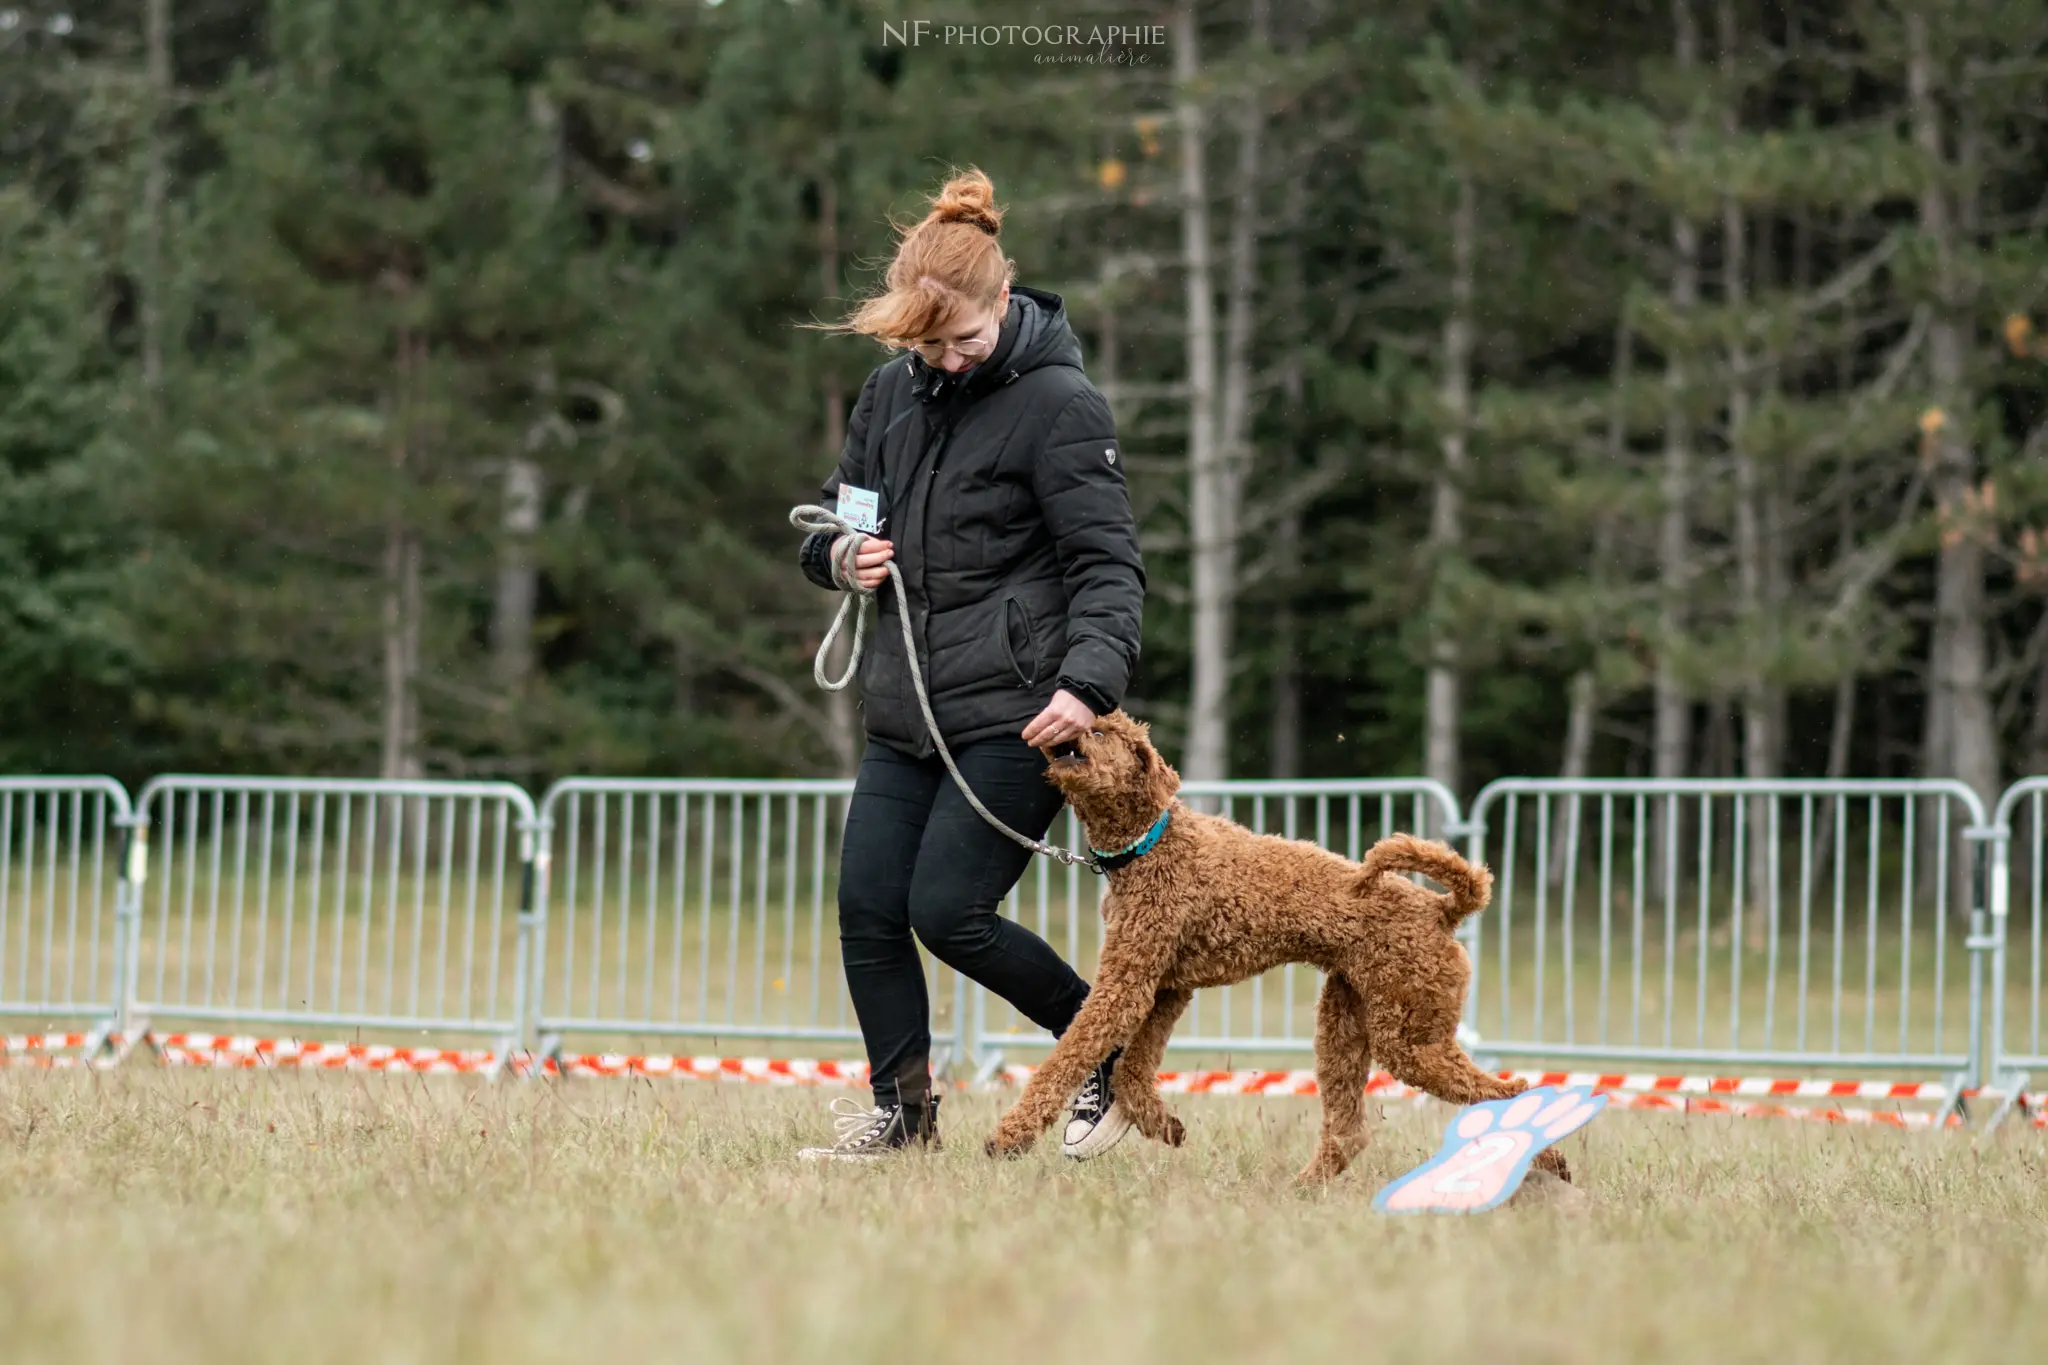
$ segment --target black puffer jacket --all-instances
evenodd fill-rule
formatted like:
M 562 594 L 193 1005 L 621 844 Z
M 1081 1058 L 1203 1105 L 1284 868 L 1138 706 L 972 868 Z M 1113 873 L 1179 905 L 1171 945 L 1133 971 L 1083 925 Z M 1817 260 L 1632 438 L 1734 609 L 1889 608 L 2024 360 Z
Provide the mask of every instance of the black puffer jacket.
M 962 377 L 935 370 L 912 353 L 894 357 L 871 373 L 856 402 L 838 469 L 822 487 L 829 507 L 843 482 L 880 494 L 881 535 L 893 543 L 910 601 L 916 640 L 936 719 L 949 747 L 1021 731 L 1062 686 L 1100 713 L 1120 706 L 1139 654 L 1145 579 L 1111 411 L 1081 369 L 1081 351 L 1058 295 L 1012 285 L 1010 310 L 989 358 Z M 935 752 L 912 690 L 893 587 L 884 584 L 858 676 L 868 735 L 921 757 Z M 807 537 L 800 559 L 810 580 L 830 588 L 829 534 Z

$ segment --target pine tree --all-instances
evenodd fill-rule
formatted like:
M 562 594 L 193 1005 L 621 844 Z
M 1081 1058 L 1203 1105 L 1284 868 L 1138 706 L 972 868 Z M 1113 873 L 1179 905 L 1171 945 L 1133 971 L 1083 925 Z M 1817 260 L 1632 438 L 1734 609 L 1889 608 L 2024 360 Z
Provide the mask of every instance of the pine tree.
M 573 260 L 567 223 L 540 185 L 548 149 L 533 129 L 516 68 L 525 34 L 494 7 L 383 0 L 376 4 L 292 4 L 270 12 L 271 64 L 232 81 L 209 128 L 223 161 L 204 189 L 196 233 L 214 273 L 194 325 L 206 339 L 181 370 L 173 440 L 149 473 L 159 581 L 146 605 L 162 671 L 186 683 L 163 701 L 165 717 L 228 748 L 277 762 L 404 776 L 481 766 L 531 767 L 533 738 L 512 728 L 485 680 L 474 620 L 497 530 L 480 477 L 534 420 L 534 374 L 570 368 L 579 331 L 590 319 L 592 259 Z
M 0 731 L 0 771 L 110 769 L 128 775 L 141 753 L 127 726 L 126 688 L 135 673 L 134 643 L 119 609 L 130 547 L 105 477 L 115 466 L 106 447 L 107 412 L 117 391 L 116 360 L 100 327 L 105 266 L 89 239 L 48 215 L 24 186 L 0 189 L 0 373 L 0 711 L 13 720 Z

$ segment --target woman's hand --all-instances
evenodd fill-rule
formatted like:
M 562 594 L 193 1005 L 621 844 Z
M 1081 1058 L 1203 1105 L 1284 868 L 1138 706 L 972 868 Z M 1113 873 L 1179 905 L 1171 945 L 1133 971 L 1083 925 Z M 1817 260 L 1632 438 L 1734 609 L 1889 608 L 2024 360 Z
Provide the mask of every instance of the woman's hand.
M 878 590 L 888 576 L 886 566 L 893 558 L 893 543 L 871 536 L 863 539 L 854 562 L 853 577 L 860 587 L 870 592 Z M 843 535 L 836 539 L 832 547 L 831 557 L 834 564 L 843 564 L 843 549 L 847 537 Z
M 1049 704 L 1022 732 L 1023 741 L 1035 748 L 1043 748 L 1072 741 L 1093 728 L 1097 718 L 1090 708 L 1071 693 L 1062 689 L 1056 691 Z

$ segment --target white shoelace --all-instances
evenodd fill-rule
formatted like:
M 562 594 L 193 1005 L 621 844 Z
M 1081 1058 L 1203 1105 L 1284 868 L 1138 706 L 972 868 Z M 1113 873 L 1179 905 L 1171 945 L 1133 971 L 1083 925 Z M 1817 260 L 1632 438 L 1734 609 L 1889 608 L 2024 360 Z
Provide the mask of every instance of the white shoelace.
M 1092 1070 L 1072 1105 L 1073 1117 L 1085 1119 L 1099 1119 L 1104 1108 L 1101 1097 L 1100 1073 Z
M 888 1110 L 863 1108 L 857 1101 L 847 1097 L 837 1097 L 831 1103 L 837 1136 L 834 1143 L 834 1150 L 856 1151 L 873 1140 L 884 1130 L 891 1116 Z

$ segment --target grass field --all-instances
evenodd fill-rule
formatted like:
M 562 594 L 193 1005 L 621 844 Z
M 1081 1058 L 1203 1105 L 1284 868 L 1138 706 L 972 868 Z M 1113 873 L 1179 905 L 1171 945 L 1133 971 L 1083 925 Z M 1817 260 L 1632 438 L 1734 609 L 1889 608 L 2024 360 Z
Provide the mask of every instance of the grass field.
M 1132 1139 L 1102 1160 L 1078 1166 L 1045 1149 L 1003 1165 L 980 1155 L 1001 1097 L 960 1095 L 947 1104 L 947 1150 L 880 1169 L 806 1168 L 790 1153 L 827 1133 L 831 1093 L 665 1082 L 490 1087 L 454 1080 L 132 1071 L 100 1076 L 0 1070 L 0 1355 L 10 1362 L 510 1362 L 582 1360 L 817 1362 L 1328 1360 L 1463 1361 L 2010 1360 L 2039 1341 L 2048 1319 L 2048 1139 L 2017 1125 L 1991 1139 L 1611 1112 L 1565 1143 L 1589 1198 L 1572 1209 L 1537 1202 L 1468 1221 L 1384 1220 L 1368 1207 L 1374 1189 L 1434 1150 L 1445 1112 L 1388 1105 L 1375 1145 L 1334 1189 L 1302 1195 L 1288 1181 L 1311 1147 L 1317 1107 L 1305 1100 L 1179 1099 L 1191 1145 L 1177 1152 Z

